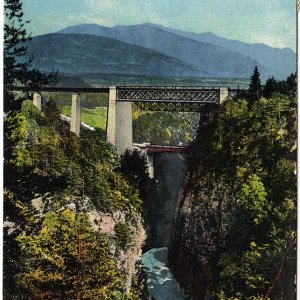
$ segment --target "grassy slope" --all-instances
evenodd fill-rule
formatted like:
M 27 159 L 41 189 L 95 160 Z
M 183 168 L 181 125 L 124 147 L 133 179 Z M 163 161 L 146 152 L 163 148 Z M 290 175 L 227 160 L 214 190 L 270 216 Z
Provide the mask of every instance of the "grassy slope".
M 106 130 L 107 109 L 106 107 L 96 107 L 92 109 L 86 108 L 81 108 L 81 122 L 83 122 L 91 126 L 105 130 Z M 69 106 L 61 106 L 61 110 L 63 115 L 70 117 L 71 115 L 71 107 Z
M 174 144 L 179 144 L 178 135 L 182 131 L 180 142 L 190 142 L 190 139 L 194 136 L 194 132 L 192 128 L 198 124 L 197 114 L 188 114 L 165 112 L 152 112 L 139 110 L 134 105 L 132 117 L 133 123 L 133 137 L 135 142 L 151 141 L 160 144 L 168 144 L 170 143 L 169 139 L 164 137 L 168 131 L 171 136 Z M 87 108 L 81 107 L 81 121 L 89 125 L 106 131 L 107 113 L 107 107 L 101 107 Z M 70 117 L 71 115 L 71 106 L 65 106 L 61 105 L 60 107 L 63 115 Z M 177 138 L 173 139 L 175 135 Z M 182 137 L 186 135 L 186 138 Z

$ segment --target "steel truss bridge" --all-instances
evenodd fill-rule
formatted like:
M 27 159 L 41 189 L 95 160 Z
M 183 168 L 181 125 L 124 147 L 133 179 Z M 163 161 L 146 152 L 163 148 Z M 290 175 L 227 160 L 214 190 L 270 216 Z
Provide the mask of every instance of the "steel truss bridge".
M 158 111 L 199 111 L 203 104 L 210 104 L 215 105 L 220 103 L 220 89 L 216 88 L 182 87 L 161 87 L 117 87 L 117 101 L 128 102 L 134 102 L 141 110 Z
M 165 111 L 196 112 L 200 111 L 203 105 L 208 105 L 215 106 L 220 104 L 220 92 L 221 88 L 217 87 L 194 87 L 162 86 L 116 86 L 116 102 L 128 102 L 135 103 L 139 109 L 151 111 Z M 110 87 L 105 87 L 94 88 L 92 87 L 83 88 L 57 87 L 43 87 L 35 92 L 62 93 L 92 94 L 99 93 L 109 93 Z M 228 97 L 230 98 L 235 96 L 238 92 L 238 90 L 228 88 Z M 16 87 L 13 91 L 32 92 L 32 89 L 21 87 Z

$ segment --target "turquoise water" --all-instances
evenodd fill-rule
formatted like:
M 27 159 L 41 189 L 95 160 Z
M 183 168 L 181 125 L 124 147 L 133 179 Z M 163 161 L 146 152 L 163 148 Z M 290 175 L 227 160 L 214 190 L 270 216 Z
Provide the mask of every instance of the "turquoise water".
M 147 275 L 147 283 L 148 289 L 150 293 L 155 300 L 184 300 L 189 299 L 176 281 L 167 265 L 168 250 L 165 246 L 164 248 L 154 248 L 143 254 L 142 261 L 143 269 Z

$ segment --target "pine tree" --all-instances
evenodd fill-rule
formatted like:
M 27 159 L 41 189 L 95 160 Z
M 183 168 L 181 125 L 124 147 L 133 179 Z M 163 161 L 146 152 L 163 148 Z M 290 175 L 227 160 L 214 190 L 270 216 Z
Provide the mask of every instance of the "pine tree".
M 26 26 L 30 21 L 23 21 L 22 0 L 5 0 L 4 7 L 5 20 L 4 31 L 4 111 L 8 112 L 11 110 L 15 110 L 20 108 L 20 101 L 15 101 L 15 98 L 12 92 L 13 87 L 18 84 L 37 89 L 41 84 L 45 84 L 55 82 L 57 77 L 57 73 L 52 73 L 48 75 L 43 74 L 36 69 L 30 69 L 30 65 L 32 61 L 32 58 L 27 61 L 24 61 L 24 57 L 27 53 L 27 49 L 26 42 L 30 41 L 31 37 L 27 35 Z
M 269 98 L 271 97 L 273 93 L 278 92 L 279 86 L 279 84 L 277 80 L 272 76 L 273 77 L 268 78 L 264 86 L 263 91 L 263 95 L 265 98 Z
M 287 78 L 286 83 L 286 94 L 288 95 L 292 95 L 292 96 L 296 95 L 297 91 L 297 78 L 296 73 L 293 73 Z
M 260 79 L 260 74 L 256 65 L 255 68 L 252 77 L 251 75 L 251 80 L 249 86 L 248 92 L 249 98 L 249 102 L 250 106 L 252 106 L 254 102 L 258 100 L 260 98 L 262 91 L 262 87 Z

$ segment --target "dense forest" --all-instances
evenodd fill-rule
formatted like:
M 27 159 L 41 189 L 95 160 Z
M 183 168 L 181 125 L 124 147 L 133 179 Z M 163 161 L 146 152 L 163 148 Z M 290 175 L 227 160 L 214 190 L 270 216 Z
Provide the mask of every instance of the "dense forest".
M 188 145 L 195 138 L 198 125 L 199 121 L 199 113 L 167 112 L 147 112 L 140 115 L 133 120 L 133 136 L 134 142 L 139 143 L 147 142 L 152 144 L 163 145 L 179 145 L 183 144 Z
M 227 100 L 212 123 L 202 118 L 195 141 L 191 145 L 191 151 L 188 164 L 188 174 L 184 187 L 184 195 L 180 201 L 180 210 L 176 225 L 176 233 L 170 257 L 177 279 L 194 299 L 295 299 L 296 237 L 296 103 L 295 99 L 296 87 L 295 76 L 291 75 L 286 82 L 279 82 L 272 78 L 267 81 L 265 86 L 261 85 L 257 68 L 253 74 L 248 92 L 244 93 L 244 98 Z
M 130 186 L 118 170 L 114 171 L 119 163 L 115 150 L 103 141 L 103 133 L 98 131 L 83 132 L 80 138 L 69 132 L 69 125 L 60 120 L 58 108 L 50 101 L 43 115 L 30 101 L 24 101 L 20 111 L 9 116 L 5 121 L 5 179 L 4 202 L 5 215 L 4 234 L 4 292 L 11 296 L 26 295 L 36 299 L 73 299 L 77 293 L 83 298 L 88 298 L 94 295 L 95 299 L 125 299 L 124 290 L 128 292 L 128 299 L 140 299 L 141 282 L 135 287 L 133 283 L 138 281 L 138 273 L 135 268 L 144 239 L 143 223 L 141 217 L 142 204 L 137 190 Z
M 102 130 L 88 131 L 82 130 L 80 138 L 69 131 L 69 124 L 61 120 L 59 107 L 50 99 L 41 113 L 27 98 L 31 95 L 17 95 L 12 92 L 14 86 L 24 85 L 37 90 L 41 84 L 55 83 L 57 73 L 41 74 L 38 70 L 30 68 L 30 61 L 21 63 L 16 59 L 25 55 L 27 48 L 21 43 L 29 39 L 23 19 L 22 2 L 7 0 L 4 5 L 6 15 L 4 53 L 4 94 L 5 102 L 4 141 L 4 198 L 3 285 L 3 299 L 136 299 L 147 298 L 140 264 L 141 250 L 145 237 L 142 215 L 143 207 L 139 190 L 130 185 L 119 170 L 120 161 L 113 146 L 106 144 Z

